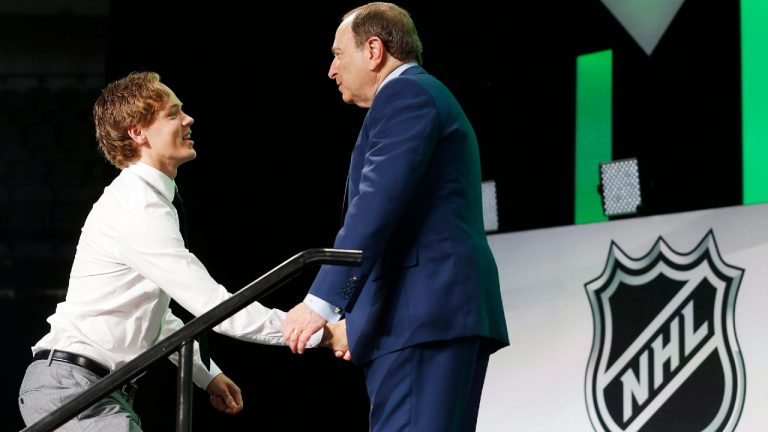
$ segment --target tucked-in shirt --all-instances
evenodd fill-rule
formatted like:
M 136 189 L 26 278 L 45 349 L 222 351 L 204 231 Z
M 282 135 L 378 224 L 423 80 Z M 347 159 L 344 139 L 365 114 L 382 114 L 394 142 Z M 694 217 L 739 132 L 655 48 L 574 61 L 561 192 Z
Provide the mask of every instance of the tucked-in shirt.
M 233 295 L 212 278 L 204 266 L 185 246 L 179 228 L 178 214 L 172 202 L 176 186 L 173 180 L 161 172 L 143 163 L 135 163 L 122 170 L 94 205 L 83 226 L 72 268 L 66 298 L 48 319 L 52 330 L 32 348 L 33 353 L 46 349 L 58 349 L 74 352 L 94 359 L 113 370 L 119 368 L 161 340 L 182 327 L 184 323 L 172 314 L 169 305 L 171 298 L 197 317 Z M 254 302 L 213 329 L 217 332 L 250 342 L 285 346 L 280 327 L 285 313 Z M 195 343 L 193 366 L 193 381 L 204 389 L 221 370 L 212 362 L 208 371 L 200 359 L 198 347 Z M 322 335 L 322 330 L 311 337 L 309 346 L 317 346 Z M 178 354 L 169 357 L 177 364 Z

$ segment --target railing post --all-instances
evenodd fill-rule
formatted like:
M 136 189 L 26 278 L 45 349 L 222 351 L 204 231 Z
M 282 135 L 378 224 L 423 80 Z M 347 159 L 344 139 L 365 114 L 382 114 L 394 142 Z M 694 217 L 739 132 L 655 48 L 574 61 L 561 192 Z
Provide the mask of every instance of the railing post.
M 178 374 L 177 385 L 177 407 L 176 432 L 191 432 L 192 428 L 192 409 L 193 387 L 192 373 L 193 355 L 194 340 L 187 340 L 180 345 L 179 352 Z

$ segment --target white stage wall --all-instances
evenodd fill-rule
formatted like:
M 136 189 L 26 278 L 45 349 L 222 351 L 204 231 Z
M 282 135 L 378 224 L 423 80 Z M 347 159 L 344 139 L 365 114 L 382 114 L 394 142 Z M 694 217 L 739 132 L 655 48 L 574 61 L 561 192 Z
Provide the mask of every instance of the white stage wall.
M 608 430 L 715 430 L 768 431 L 768 280 L 768 205 L 762 204 L 493 235 L 488 237 L 499 267 L 503 298 L 511 345 L 492 356 L 482 398 L 477 431 L 500 431 L 550 432 Z M 613 286 L 615 302 L 595 294 L 591 303 L 587 287 Z M 613 384 L 613 411 L 608 411 L 601 395 L 607 381 Z M 660 277 L 670 278 L 672 289 L 644 287 Z M 606 371 L 611 363 L 630 365 L 630 369 Z M 631 324 L 636 315 L 643 322 Z M 658 337 L 656 348 L 650 343 Z M 609 356 L 611 347 L 618 351 Z

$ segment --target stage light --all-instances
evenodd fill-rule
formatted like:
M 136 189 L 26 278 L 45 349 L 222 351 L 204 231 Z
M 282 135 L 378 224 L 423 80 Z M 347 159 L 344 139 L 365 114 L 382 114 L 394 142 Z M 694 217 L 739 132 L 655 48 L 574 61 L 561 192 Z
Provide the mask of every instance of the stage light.
M 496 186 L 495 181 L 482 181 L 482 196 L 483 218 L 484 226 L 486 232 L 494 232 L 499 230 L 498 220 L 497 201 Z
M 604 214 L 610 218 L 634 215 L 638 214 L 642 203 L 638 160 L 634 158 L 624 159 L 600 163 L 600 184 L 598 189 L 602 197 Z

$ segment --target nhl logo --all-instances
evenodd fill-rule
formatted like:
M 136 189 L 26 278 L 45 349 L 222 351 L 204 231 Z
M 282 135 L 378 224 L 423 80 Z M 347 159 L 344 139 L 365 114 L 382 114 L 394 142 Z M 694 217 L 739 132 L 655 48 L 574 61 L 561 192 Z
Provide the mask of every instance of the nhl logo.
M 725 264 L 720 255 L 711 230 L 689 254 L 675 252 L 660 236 L 647 255 L 636 260 L 628 256 L 612 242 L 603 274 L 585 285 L 594 318 L 594 338 L 586 375 L 586 399 L 590 419 L 596 431 L 733 431 L 741 414 L 745 392 L 745 371 L 735 332 L 734 321 L 735 300 L 744 269 Z

